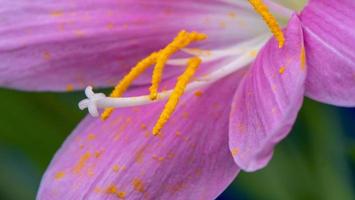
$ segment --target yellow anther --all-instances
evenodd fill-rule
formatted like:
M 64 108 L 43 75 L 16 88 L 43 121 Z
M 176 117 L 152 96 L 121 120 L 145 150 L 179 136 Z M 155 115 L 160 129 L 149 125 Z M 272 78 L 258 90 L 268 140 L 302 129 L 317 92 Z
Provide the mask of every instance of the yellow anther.
M 120 97 L 128 88 L 137 77 L 141 74 L 149 67 L 155 63 L 158 57 L 158 53 L 155 52 L 150 55 L 141 61 L 134 67 L 131 70 L 117 85 L 111 94 L 110 97 Z M 102 113 L 101 118 L 104 120 L 108 118 L 110 116 L 114 109 L 112 108 L 108 108 Z
M 275 18 L 269 11 L 267 7 L 263 2 L 262 0 L 248 0 L 253 6 L 257 13 L 261 15 L 271 31 L 278 42 L 279 43 L 279 47 L 282 48 L 285 42 L 285 38 L 283 33 L 278 23 Z
M 189 60 L 188 65 L 186 69 L 183 74 L 179 77 L 174 89 L 165 106 L 164 109 L 159 118 L 153 129 L 153 135 L 158 135 L 163 127 L 169 119 L 174 111 L 180 99 L 180 98 L 183 94 L 187 85 L 192 77 L 195 73 L 201 62 L 202 61 L 198 57 L 194 57 Z
M 152 100 L 156 99 L 158 95 L 158 88 L 162 78 L 163 71 L 165 64 L 170 57 L 172 55 L 181 49 L 187 46 L 194 41 L 198 41 L 206 39 L 207 35 L 202 33 L 194 32 L 188 32 L 184 31 L 180 31 L 176 38 L 168 45 L 163 49 L 157 52 L 152 53 L 152 54 L 141 61 L 134 67 L 131 70 L 117 85 L 109 97 L 121 97 L 122 95 L 128 88 L 136 78 L 140 75 L 148 68 L 155 63 L 156 65 L 153 72 L 152 81 L 152 85 L 150 88 L 150 96 Z M 104 120 L 108 118 L 111 114 L 115 108 L 106 108 L 100 117 Z
M 172 55 L 181 49 L 184 48 L 190 44 L 190 43 L 203 40 L 207 38 L 207 35 L 205 34 L 194 32 L 189 33 L 183 30 L 177 36 L 172 42 L 159 52 L 159 54 L 156 65 L 153 72 L 152 80 L 152 84 L 150 88 L 150 97 L 153 101 L 154 100 L 156 99 L 158 95 L 158 91 L 159 83 L 161 82 L 163 73 L 164 67 L 166 63 L 170 57 Z

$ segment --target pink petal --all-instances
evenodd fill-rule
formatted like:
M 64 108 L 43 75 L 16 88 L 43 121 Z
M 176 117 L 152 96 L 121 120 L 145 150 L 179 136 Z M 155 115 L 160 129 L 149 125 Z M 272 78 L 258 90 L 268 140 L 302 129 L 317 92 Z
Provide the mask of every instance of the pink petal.
M 301 25 L 298 17 L 294 15 L 291 19 L 288 26 L 284 32 L 286 38 L 286 42 L 284 47 L 280 49 L 277 42 L 272 38 L 261 51 L 243 80 L 234 97 L 230 120 L 229 145 L 235 161 L 240 168 L 247 171 L 254 171 L 263 167 L 268 163 L 272 156 L 274 146 L 284 138 L 289 132 L 297 116 L 303 100 L 304 84 L 306 73 L 306 69 L 302 57 L 304 51 Z
M 152 128 L 162 110 L 163 103 L 159 103 L 140 107 L 119 109 L 105 122 L 88 117 L 83 121 L 67 140 L 57 154 L 48 169 L 42 181 L 38 195 L 38 199 L 48 200 L 67 199 L 117 199 L 117 191 L 124 192 L 126 199 L 214 199 L 229 185 L 239 171 L 233 160 L 228 147 L 228 115 L 230 111 L 230 104 L 241 75 L 235 74 L 221 81 L 220 81 L 201 93 L 185 95 L 177 110 L 163 130 L 162 136 L 155 137 L 151 135 Z
M 305 44 L 307 59 L 307 64 L 309 68 L 306 86 L 306 95 L 316 100 L 326 103 L 342 106 L 355 106 L 355 33 L 354 29 L 355 25 L 355 1 L 351 0 L 344 0 L 340 1 L 332 0 L 311 0 L 308 5 L 301 14 L 301 19 L 304 30 Z
M 1 0 L 0 19 L 0 86 L 29 90 L 54 90 L 79 89 L 88 85 L 101 86 L 112 86 L 132 67 L 142 58 L 163 47 L 174 38 L 177 33 L 183 29 L 205 32 L 211 37 L 203 45 L 209 47 L 216 47 L 240 41 L 251 36 L 262 28 L 255 28 L 251 22 L 245 22 L 237 17 L 242 14 L 253 16 L 250 11 L 243 11 L 240 7 L 219 1 L 201 0 L 197 1 L 181 0 L 173 0 L 168 2 L 160 0 L 78 0 L 46 1 L 36 0 L 32 1 L 22 0 L 13 1 Z M 135 83 L 148 83 L 150 76 L 142 78 Z M 175 74 L 177 67 L 168 69 L 165 74 Z

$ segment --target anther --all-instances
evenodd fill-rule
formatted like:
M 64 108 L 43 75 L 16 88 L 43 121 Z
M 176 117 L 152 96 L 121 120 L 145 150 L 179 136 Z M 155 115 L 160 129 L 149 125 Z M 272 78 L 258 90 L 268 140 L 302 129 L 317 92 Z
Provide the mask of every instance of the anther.
M 178 77 L 178 80 L 176 84 L 173 92 L 169 98 L 158 120 L 153 129 L 153 135 L 158 135 L 163 127 L 169 119 L 175 110 L 180 99 L 180 98 L 184 93 L 185 89 L 187 85 L 198 68 L 201 62 L 201 58 L 196 57 L 189 59 L 188 65 L 186 69 L 182 75 Z
M 262 17 L 267 24 L 269 28 L 278 42 L 279 44 L 279 48 L 282 48 L 285 42 L 285 38 L 283 33 L 277 21 L 274 16 L 270 13 L 267 7 L 263 2 L 262 0 L 248 0 L 249 2 L 254 8 L 257 13 L 262 16 Z
M 140 75 L 148 68 L 155 63 L 156 65 L 153 72 L 152 81 L 152 85 L 150 88 L 150 99 L 155 100 L 158 95 L 158 90 L 159 84 L 162 79 L 163 70 L 166 63 L 170 57 L 172 55 L 183 48 L 184 48 L 193 42 L 203 40 L 207 38 L 206 34 L 195 32 L 188 32 L 184 31 L 180 31 L 176 38 L 168 45 L 163 49 L 157 52 L 152 53 L 151 55 L 141 61 L 134 67 L 131 70 L 117 85 L 114 90 L 109 97 L 121 97 L 122 95 L 128 88 L 136 78 Z M 100 117 L 104 120 L 108 118 L 111 114 L 115 108 L 106 108 Z
M 207 36 L 208 35 L 195 32 L 193 32 L 189 33 L 183 30 L 178 35 L 173 41 L 172 43 L 171 43 L 162 50 L 159 53 L 156 66 L 154 68 L 152 79 L 152 84 L 150 88 L 150 96 L 151 100 L 153 100 L 157 99 L 159 83 L 161 82 L 163 73 L 164 67 L 170 56 L 189 45 L 190 43 L 203 40 L 207 38 Z
M 117 85 L 111 94 L 110 97 L 120 97 L 128 88 L 137 77 L 141 74 L 149 67 L 156 62 L 156 61 L 158 57 L 158 53 L 155 52 L 150 55 L 141 61 L 134 67 L 131 70 Z M 108 118 L 111 114 L 113 112 L 114 108 L 108 108 L 102 113 L 101 118 L 104 120 Z

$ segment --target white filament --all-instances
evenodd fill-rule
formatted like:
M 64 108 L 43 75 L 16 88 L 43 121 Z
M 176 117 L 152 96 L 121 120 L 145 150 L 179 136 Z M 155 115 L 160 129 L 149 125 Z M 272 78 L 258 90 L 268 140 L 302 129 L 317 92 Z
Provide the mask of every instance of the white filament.
M 268 36 L 264 35 L 257 38 L 247 42 L 242 43 L 234 47 L 227 50 L 222 51 L 215 57 L 211 60 L 214 60 L 220 57 L 221 58 L 230 59 L 231 55 L 237 57 L 232 61 L 225 65 L 217 69 L 202 77 L 198 77 L 196 80 L 189 83 L 186 89 L 186 92 L 195 90 L 206 86 L 232 73 L 241 69 L 246 66 L 256 58 L 250 54 L 254 51 L 258 51 L 264 44 Z M 98 116 L 97 108 L 110 108 L 129 107 L 143 105 L 148 104 L 167 99 L 171 94 L 174 90 L 170 90 L 163 92 L 159 93 L 158 99 L 154 101 L 150 100 L 149 95 L 136 96 L 132 97 L 122 97 L 118 98 L 112 97 L 106 97 L 103 93 L 96 94 L 92 91 L 92 87 L 88 86 L 85 91 L 87 98 L 79 102 L 79 108 L 82 110 L 88 107 L 89 113 L 93 116 Z M 171 63 L 182 64 L 187 60 L 183 59 L 176 59 Z M 221 55 L 223 51 L 224 55 Z M 233 55 L 232 52 L 236 52 Z

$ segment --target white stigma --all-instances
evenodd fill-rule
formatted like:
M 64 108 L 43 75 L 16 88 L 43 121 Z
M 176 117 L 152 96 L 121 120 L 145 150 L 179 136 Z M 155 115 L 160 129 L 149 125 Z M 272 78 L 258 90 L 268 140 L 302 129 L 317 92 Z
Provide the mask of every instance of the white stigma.
M 88 86 L 85 90 L 85 94 L 87 97 L 88 98 L 81 101 L 80 101 L 78 105 L 81 110 L 83 110 L 86 108 L 88 108 L 89 113 L 94 117 L 95 117 L 99 116 L 98 109 L 98 101 L 107 98 L 104 93 L 97 93 L 97 94 L 93 92 L 93 88 L 90 86 Z

